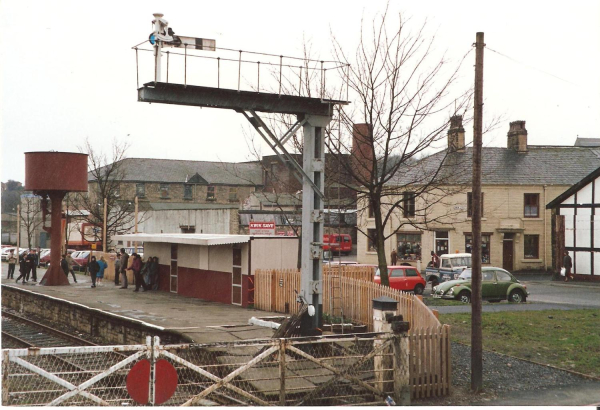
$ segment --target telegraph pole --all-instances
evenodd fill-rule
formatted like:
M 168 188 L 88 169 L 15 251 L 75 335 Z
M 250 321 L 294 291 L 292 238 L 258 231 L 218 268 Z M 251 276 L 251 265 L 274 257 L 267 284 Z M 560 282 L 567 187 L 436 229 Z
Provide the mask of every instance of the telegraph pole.
M 472 286 L 471 305 L 472 309 L 471 344 L 471 391 L 476 392 L 482 391 L 483 385 L 482 329 L 481 268 L 481 209 L 481 177 L 482 155 L 482 119 L 483 97 L 483 74 L 484 32 L 477 32 L 476 37 L 475 94 L 474 99 L 474 128 L 473 151 L 472 198 Z

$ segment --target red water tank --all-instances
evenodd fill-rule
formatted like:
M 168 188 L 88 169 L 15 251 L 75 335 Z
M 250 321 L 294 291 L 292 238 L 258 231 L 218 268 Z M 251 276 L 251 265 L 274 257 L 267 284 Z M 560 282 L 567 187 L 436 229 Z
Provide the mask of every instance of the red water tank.
M 27 152 L 25 155 L 25 164 L 26 168 L 25 177 L 25 189 L 33 191 L 65 191 L 69 192 L 88 191 L 88 185 L 87 154 L 64 152 Z

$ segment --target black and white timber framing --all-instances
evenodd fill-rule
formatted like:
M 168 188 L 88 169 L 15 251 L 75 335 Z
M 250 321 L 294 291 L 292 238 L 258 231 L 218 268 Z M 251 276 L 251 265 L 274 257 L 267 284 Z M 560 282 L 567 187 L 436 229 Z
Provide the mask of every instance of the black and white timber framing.
M 562 215 L 565 219 L 565 239 L 564 248 L 571 255 L 573 262 L 572 272 L 577 275 L 590 275 L 594 281 L 600 278 L 600 168 L 598 168 L 552 201 L 545 208 L 550 209 L 555 209 L 557 215 Z

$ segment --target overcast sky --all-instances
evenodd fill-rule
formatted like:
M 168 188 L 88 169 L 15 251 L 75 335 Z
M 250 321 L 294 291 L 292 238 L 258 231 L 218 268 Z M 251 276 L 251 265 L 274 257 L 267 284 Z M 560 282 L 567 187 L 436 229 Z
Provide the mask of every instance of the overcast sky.
M 182 1 L 59 1 L 3 0 L 0 4 L 0 71 L 0 121 L 2 165 L 0 179 L 24 181 L 24 151 L 77 151 L 87 137 L 100 150 L 109 151 L 114 138 L 131 143 L 128 156 L 135 157 L 221 161 L 243 161 L 252 159 L 243 132 L 248 130 L 247 120 L 233 111 L 142 103 L 137 102 L 135 53 L 131 47 L 147 39 L 151 31 L 152 13 L 161 12 L 178 35 L 216 39 L 217 46 L 301 57 L 303 38 L 311 41 L 313 53 L 323 59 L 331 58 L 331 31 L 349 53 L 356 47 L 362 17 L 368 21 L 387 6 L 384 1 Z M 458 59 L 470 49 L 478 31 L 484 31 L 486 44 L 484 81 L 485 117 L 503 116 L 503 124 L 484 138 L 486 146 L 505 146 L 509 121 L 525 120 L 531 145 L 573 145 L 577 137 L 600 138 L 600 1 L 504 1 L 500 2 L 403 0 L 390 2 L 391 11 L 403 13 L 417 24 L 427 19 L 430 32 L 437 35 L 437 52 L 446 51 L 451 58 Z M 474 57 L 472 52 L 461 73 L 463 81 L 472 82 Z M 467 141 L 473 137 L 470 125 L 467 129 Z

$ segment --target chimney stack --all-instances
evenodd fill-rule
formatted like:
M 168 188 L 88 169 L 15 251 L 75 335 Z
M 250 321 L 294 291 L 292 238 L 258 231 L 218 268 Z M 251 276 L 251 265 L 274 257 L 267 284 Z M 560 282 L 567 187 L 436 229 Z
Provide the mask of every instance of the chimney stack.
M 463 117 L 459 115 L 450 117 L 450 127 L 448 131 L 448 149 L 452 152 L 465 152 L 465 131 L 463 127 L 462 122 Z
M 527 153 L 527 131 L 525 127 L 525 121 L 515 121 L 510 123 L 510 127 L 507 136 L 507 148 L 514 150 L 519 153 Z
M 356 173 L 361 177 L 363 183 L 367 181 L 371 181 L 374 155 L 372 128 L 370 124 L 362 123 L 364 124 L 354 124 L 353 127 L 352 154 L 351 161 Z

